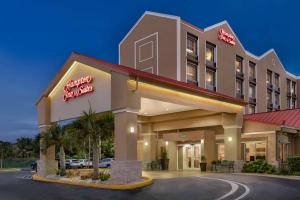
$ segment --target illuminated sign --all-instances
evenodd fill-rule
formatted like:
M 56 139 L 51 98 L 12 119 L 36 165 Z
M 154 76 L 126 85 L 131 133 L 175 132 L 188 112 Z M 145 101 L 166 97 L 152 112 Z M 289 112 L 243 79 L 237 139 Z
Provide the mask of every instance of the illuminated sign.
M 228 33 L 223 29 L 220 29 L 218 33 L 218 38 L 223 41 L 229 44 L 234 46 L 236 44 L 235 42 L 235 38 L 232 34 Z
M 63 89 L 64 91 L 64 95 L 63 97 L 64 101 L 68 101 L 70 99 L 78 97 L 94 91 L 94 89 L 92 85 L 89 84 L 93 81 L 93 78 L 90 76 L 84 76 L 86 77 L 81 77 L 80 79 L 73 81 L 75 80 L 71 80 L 67 82 Z

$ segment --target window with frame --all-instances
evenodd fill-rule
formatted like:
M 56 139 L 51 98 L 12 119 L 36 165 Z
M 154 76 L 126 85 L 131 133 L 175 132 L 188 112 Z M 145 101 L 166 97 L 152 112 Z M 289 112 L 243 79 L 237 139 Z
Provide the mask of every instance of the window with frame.
M 207 42 L 206 43 L 206 52 L 205 57 L 207 62 L 208 61 L 214 63 L 215 61 L 215 45 L 211 43 Z
M 275 93 L 275 105 L 279 106 L 280 104 L 280 95 L 277 93 Z
M 287 92 L 291 92 L 291 80 L 287 79 Z
M 193 35 L 189 33 L 187 35 L 187 50 L 186 48 L 187 53 L 191 54 L 195 56 L 197 55 L 197 45 L 198 37 Z
M 275 74 L 275 85 L 278 89 L 280 86 L 280 75 L 276 73 Z
M 215 91 L 216 89 L 216 72 L 213 70 L 207 67 L 206 70 L 206 89 L 209 89 Z
M 243 58 L 239 56 L 236 56 L 235 64 L 236 72 L 239 73 L 243 73 Z
M 293 109 L 296 108 L 296 100 L 294 99 L 292 99 L 292 107 Z
M 272 84 L 272 71 L 268 70 L 267 71 L 267 81 L 266 79 L 267 84 Z
M 249 98 L 256 98 L 256 94 L 254 93 L 256 93 L 255 88 L 255 86 L 250 84 L 249 87 Z
M 292 81 L 292 88 L 291 93 L 294 94 L 295 94 L 296 90 L 296 82 Z
M 289 97 L 287 97 L 287 107 L 288 109 L 291 108 L 291 98 Z
M 240 96 L 243 94 L 243 81 L 238 79 L 236 79 L 236 94 Z
M 256 64 L 250 61 L 249 62 L 249 77 L 253 79 L 255 79 L 256 78 L 255 69 Z
M 248 114 L 254 114 L 255 112 L 255 105 L 253 105 L 249 104 L 248 109 Z
M 272 104 L 272 92 L 271 91 L 267 91 L 267 100 L 268 104 Z
M 187 65 L 186 70 L 187 70 L 186 74 L 187 78 L 187 82 L 188 82 L 192 83 L 197 84 L 197 65 L 191 62 L 187 62 Z
M 245 143 L 245 161 L 252 161 L 260 159 L 261 160 L 265 160 L 266 158 L 266 153 L 267 155 L 266 148 L 266 142 L 249 142 Z

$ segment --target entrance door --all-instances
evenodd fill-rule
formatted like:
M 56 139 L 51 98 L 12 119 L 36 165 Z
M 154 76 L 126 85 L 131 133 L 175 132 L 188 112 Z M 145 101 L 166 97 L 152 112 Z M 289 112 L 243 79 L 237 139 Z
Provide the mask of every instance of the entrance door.
M 186 169 L 199 169 L 200 167 L 200 163 L 201 149 L 201 145 L 199 144 L 187 144 L 183 146 L 183 168 Z

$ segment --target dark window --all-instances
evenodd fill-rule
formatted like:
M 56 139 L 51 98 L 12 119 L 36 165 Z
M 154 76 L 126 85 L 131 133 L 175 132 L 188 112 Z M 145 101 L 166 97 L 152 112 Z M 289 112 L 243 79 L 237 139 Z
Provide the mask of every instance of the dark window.
M 275 74 L 275 85 L 278 89 L 280 86 L 280 75 L 276 73 Z
M 296 100 L 294 99 L 292 99 L 292 108 L 296 108 Z
M 266 79 L 267 84 L 273 85 L 272 84 L 272 71 L 268 70 L 267 70 L 267 81 Z
M 277 93 L 275 93 L 275 105 L 278 106 L 280 105 L 280 95 Z
M 256 94 L 254 93 L 256 93 L 255 88 L 255 86 L 251 84 L 249 86 L 249 98 L 256 98 Z
M 249 64 L 249 77 L 253 79 L 257 78 L 256 77 L 255 70 L 255 66 L 256 64 L 250 61 Z
M 242 98 L 243 96 L 243 81 L 239 79 L 236 79 L 236 93 L 238 98 Z
M 294 94 L 296 93 L 296 82 L 292 81 L 292 88 L 291 93 Z
M 272 92 L 271 91 L 267 91 L 267 100 L 268 104 L 272 104 Z
M 289 97 L 287 97 L 287 107 L 288 109 L 291 108 L 291 98 Z
M 287 79 L 287 91 L 288 93 L 291 92 L 291 80 Z

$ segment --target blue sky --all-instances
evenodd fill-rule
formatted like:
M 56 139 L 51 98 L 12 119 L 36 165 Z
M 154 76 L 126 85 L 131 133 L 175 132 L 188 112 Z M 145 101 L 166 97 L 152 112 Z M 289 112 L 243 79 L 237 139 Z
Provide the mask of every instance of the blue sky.
M 299 23 L 300 15 L 298 1 L 288 1 L 269 0 L 235 1 L 231 0 L 221 1 L 172 1 L 154 0 L 108 1 L 104 3 L 100 1 L 53 1 L 19 1 L 11 0 L 1 2 L 0 13 L 0 61 L 1 75 L 0 82 L 1 86 L 0 111 L 0 140 L 14 141 L 18 136 L 33 136 L 38 133 L 36 119 L 35 101 L 58 71 L 71 52 L 74 51 L 117 63 L 118 57 L 118 43 L 146 10 L 176 15 L 189 22 L 202 28 L 212 25 L 221 21 L 227 20 L 246 49 L 258 56 L 271 48 L 275 49 L 286 69 L 296 75 L 300 75 L 299 47 L 300 43 L 299 36 L 300 28 Z

